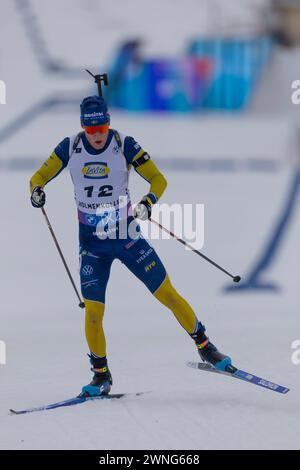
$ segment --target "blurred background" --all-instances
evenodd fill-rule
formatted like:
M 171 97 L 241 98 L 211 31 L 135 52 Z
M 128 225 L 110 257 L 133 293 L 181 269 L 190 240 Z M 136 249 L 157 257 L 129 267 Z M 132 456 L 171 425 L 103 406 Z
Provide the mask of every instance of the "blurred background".
M 217 213 L 220 218 L 226 211 L 225 228 L 230 231 L 239 218 L 234 204 L 240 197 L 246 198 L 245 209 L 253 226 L 247 236 L 258 229 L 257 213 L 251 214 L 251 203 L 257 212 L 261 202 L 271 197 L 266 216 L 274 211 L 272 224 L 264 232 L 265 244 L 247 272 L 251 289 L 278 254 L 296 207 L 298 191 L 299 141 L 298 130 L 300 123 L 299 102 L 300 16 L 300 2 L 295 0 L 189 0 L 184 4 L 178 0 L 162 0 L 159 4 L 138 0 L 118 0 L 109 5 L 101 0 L 70 0 L 47 2 L 43 0 L 1 0 L 0 56 L 0 79 L 6 84 L 6 104 L 0 105 L 0 171 L 21 172 L 24 179 L 51 153 L 57 142 L 79 130 L 79 104 L 84 96 L 97 93 L 93 80 L 85 71 L 86 67 L 94 73 L 109 73 L 109 86 L 103 91 L 111 109 L 114 126 L 124 132 L 133 135 L 152 156 L 163 171 L 176 180 L 187 178 L 189 172 L 197 174 L 198 202 L 205 202 L 205 197 L 213 197 L 227 208 L 218 207 Z M 235 201 L 225 200 L 231 190 L 234 194 L 232 183 L 242 186 L 235 191 Z M 262 193 L 258 196 L 257 182 L 264 179 Z M 283 192 L 277 204 L 270 194 Z M 187 202 L 179 195 L 167 202 Z M 215 191 L 212 187 L 219 177 L 222 182 Z M 234 243 L 242 244 L 242 237 L 238 236 Z M 278 177 L 280 188 L 275 189 L 275 181 Z M 202 192 L 204 183 L 210 188 Z
M 291 344 L 299 335 L 299 190 L 300 176 L 299 157 L 300 95 L 294 82 L 300 79 L 300 0 L 163 0 L 152 2 L 141 0 L 0 0 L 0 79 L 6 83 L 6 104 L 0 104 L 0 149 L 2 278 L 2 300 L 0 338 L 7 342 L 8 365 L 1 373 L 5 380 L 2 390 L 17 401 L 20 383 L 28 405 L 38 400 L 38 387 L 45 384 L 52 401 L 63 398 L 57 389 L 57 379 L 70 394 L 87 376 L 86 346 L 82 331 L 83 320 L 76 310 L 75 299 L 41 214 L 30 207 L 28 183 L 31 175 L 62 139 L 79 131 L 79 104 L 85 96 L 96 93 L 96 86 L 84 69 L 97 73 L 108 73 L 109 86 L 104 89 L 110 107 L 113 127 L 136 138 L 165 174 L 169 184 L 162 203 L 205 203 L 205 241 L 203 252 L 244 280 L 236 286 L 220 273 L 172 240 L 153 241 L 179 291 L 187 297 L 221 348 L 230 352 L 239 364 L 297 390 L 299 370 L 291 361 Z M 176 377 L 169 368 L 170 363 L 181 364 L 192 355 L 191 346 L 174 319 L 161 311 L 161 307 L 140 288 L 126 271 L 113 268 L 108 293 L 106 321 L 112 368 L 118 378 L 117 389 L 153 388 L 158 382 L 162 396 L 177 386 Z M 299 430 L 299 395 L 288 395 L 286 406 L 267 395 L 255 395 L 250 386 L 245 404 L 237 391 L 228 385 L 233 402 L 240 405 L 236 415 L 230 406 L 218 410 L 213 431 L 208 435 L 198 429 L 204 448 L 219 446 L 286 448 L 299 446 L 295 430 Z M 129 448 L 133 441 L 142 448 L 151 443 L 154 447 L 195 446 L 187 418 L 195 416 L 195 401 L 182 413 L 173 416 L 161 406 L 161 435 L 152 433 L 153 418 L 136 409 L 148 427 L 143 435 L 131 430 L 118 434 L 113 444 L 107 431 L 103 445 Z M 73 274 L 77 272 L 77 231 L 76 212 L 69 175 L 65 172 L 47 187 L 47 209 Z M 201 410 L 203 419 L 209 420 L 219 402 L 211 397 L 222 393 L 215 390 L 215 378 L 208 377 L 201 391 L 206 397 L 206 408 Z M 74 428 L 72 439 L 59 427 L 60 444 L 49 434 L 47 446 L 72 446 L 78 436 Z M 147 189 L 147 185 L 133 172 L 131 182 L 133 201 L 137 202 Z M 22 447 L 9 423 L 1 445 Z M 196 391 L 198 377 L 183 368 L 180 378 L 191 382 Z M 167 435 L 169 423 L 175 428 L 184 424 L 186 436 Z M 46 445 L 40 436 L 35 434 L 27 446 Z M 137 382 L 129 382 L 124 364 L 129 365 Z M 160 358 L 153 370 L 152 344 Z M 22 375 L 16 377 L 14 371 L 22 356 Z M 89 446 L 85 436 L 80 445 Z M 40 363 L 47 364 L 47 370 L 41 370 Z M 65 348 L 66 331 L 70 342 Z M 276 422 L 271 418 L 276 408 Z M 246 424 L 240 428 L 241 416 Z M 176 340 L 176 351 L 170 347 Z

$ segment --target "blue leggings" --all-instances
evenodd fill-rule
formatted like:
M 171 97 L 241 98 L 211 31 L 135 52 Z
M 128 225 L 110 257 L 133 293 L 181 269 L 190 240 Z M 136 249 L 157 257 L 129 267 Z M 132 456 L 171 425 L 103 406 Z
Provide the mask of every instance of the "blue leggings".
M 152 246 L 141 236 L 135 240 L 127 239 L 118 239 L 106 241 L 99 241 L 92 249 L 83 245 L 80 248 L 80 268 L 81 290 L 84 298 L 93 301 L 105 303 L 105 299 L 106 287 L 109 279 L 112 262 L 117 258 L 137 277 L 144 283 L 149 290 L 153 293 L 160 287 L 167 275 L 166 271 L 160 259 Z

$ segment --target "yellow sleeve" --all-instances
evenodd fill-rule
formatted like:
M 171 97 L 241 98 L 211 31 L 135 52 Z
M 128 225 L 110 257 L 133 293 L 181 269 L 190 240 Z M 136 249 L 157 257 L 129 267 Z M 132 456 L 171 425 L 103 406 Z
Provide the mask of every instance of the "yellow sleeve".
M 152 160 L 148 160 L 140 166 L 135 169 L 137 173 L 150 183 L 150 193 L 154 194 L 157 200 L 161 197 L 167 186 L 167 181 L 164 176 L 155 165 Z M 138 158 L 139 153 L 138 155 L 134 158 Z M 151 201 L 152 205 L 153 203 L 152 199 Z
M 50 156 L 30 179 L 30 191 L 31 193 L 34 187 L 39 186 L 43 188 L 46 184 L 60 173 L 63 168 L 63 163 L 61 159 L 53 152 Z

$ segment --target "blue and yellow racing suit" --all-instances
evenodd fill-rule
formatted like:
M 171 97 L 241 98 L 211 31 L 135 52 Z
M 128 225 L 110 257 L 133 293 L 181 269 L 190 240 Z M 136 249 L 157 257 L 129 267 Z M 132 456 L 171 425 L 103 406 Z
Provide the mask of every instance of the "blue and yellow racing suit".
M 89 143 L 84 133 L 65 138 L 54 150 L 50 156 L 30 180 L 30 190 L 37 186 L 42 188 L 65 168 L 69 169 L 74 186 L 79 221 L 80 265 L 81 288 L 86 308 L 86 337 L 91 352 L 97 357 L 106 357 L 106 342 L 102 324 L 104 313 L 106 287 L 109 279 L 111 266 L 114 260 L 118 259 L 141 280 L 158 300 L 171 310 L 185 330 L 191 335 L 196 329 L 198 322 L 193 310 L 174 288 L 160 259 L 153 247 L 143 238 L 139 225 L 133 217 L 128 183 L 129 171 L 133 167 L 138 174 L 151 184 L 147 198 L 151 205 L 157 202 L 165 190 L 167 183 L 165 178 L 147 154 L 133 138 L 110 129 L 104 149 L 95 150 Z

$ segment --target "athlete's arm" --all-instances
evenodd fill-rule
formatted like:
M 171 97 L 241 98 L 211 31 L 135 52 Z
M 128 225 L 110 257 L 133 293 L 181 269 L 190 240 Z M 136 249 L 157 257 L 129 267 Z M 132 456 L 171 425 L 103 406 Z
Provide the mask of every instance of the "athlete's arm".
M 30 180 L 31 204 L 36 208 L 40 208 L 44 206 L 46 199 L 45 193 L 43 189 L 45 185 L 59 174 L 68 163 L 69 157 L 69 149 L 70 139 L 66 137 L 55 149 L 47 160 L 43 164 L 34 174 Z
M 150 157 L 133 138 L 127 136 L 124 141 L 124 155 L 129 165 L 134 167 L 135 171 L 147 181 L 150 183 L 150 190 L 135 207 L 134 209 L 133 216 L 142 220 L 150 219 L 152 209 L 152 205 L 156 203 L 162 195 L 167 185 L 166 179 L 156 166 L 150 159 Z
M 152 160 L 147 160 L 146 162 L 139 166 L 135 168 L 136 172 L 146 180 L 150 183 L 150 190 L 147 196 L 150 200 L 152 204 L 156 203 L 160 198 L 165 190 L 167 185 L 167 182 L 164 176 L 157 167 Z
M 126 159 L 129 164 L 133 166 L 136 172 L 141 176 L 148 182 L 150 183 L 150 192 L 146 195 L 149 200 L 149 204 L 155 204 L 159 199 L 162 195 L 167 185 L 167 182 L 164 176 L 150 158 L 150 157 L 132 137 L 126 137 L 124 143 L 124 154 Z
M 148 160 L 139 166 L 135 168 L 138 174 L 143 177 L 146 181 L 150 182 L 150 191 L 144 196 L 140 202 L 134 209 L 134 216 L 142 220 L 146 220 L 150 218 L 152 210 L 152 206 L 156 203 L 163 193 L 167 185 L 166 179 L 151 160 Z
M 38 187 L 42 188 L 52 179 L 59 174 L 63 167 L 63 163 L 61 159 L 53 152 L 50 156 L 36 172 L 30 179 L 30 191 L 32 192 L 33 188 Z

